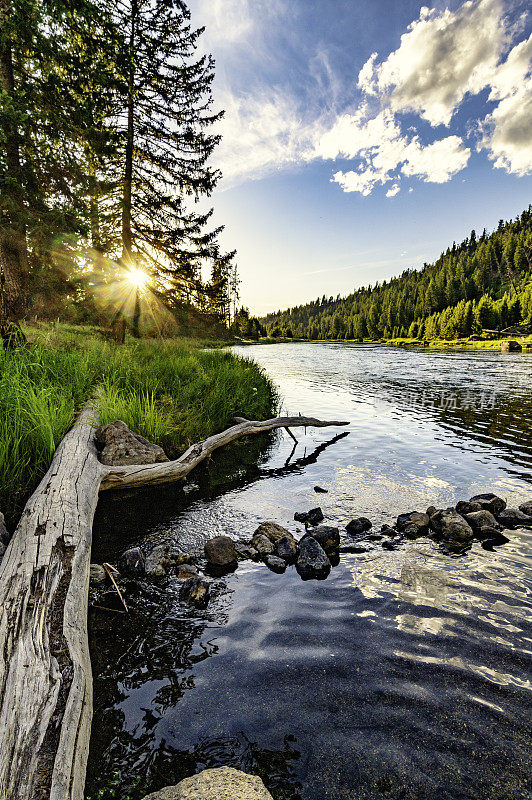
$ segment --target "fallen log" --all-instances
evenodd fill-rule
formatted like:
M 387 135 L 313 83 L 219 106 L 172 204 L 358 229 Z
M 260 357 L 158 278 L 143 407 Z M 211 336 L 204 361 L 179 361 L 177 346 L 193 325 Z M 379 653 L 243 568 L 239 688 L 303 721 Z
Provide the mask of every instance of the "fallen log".
M 345 426 L 347 422 L 323 421 L 308 417 L 281 417 L 263 421 L 251 421 L 240 418 L 234 426 L 191 447 L 175 461 L 137 466 L 111 467 L 100 464 L 94 442 L 95 409 L 88 404 L 57 449 L 50 468 L 28 502 L 0 565 L 0 726 L 0 798 L 7 800 L 83 800 L 92 713 L 92 682 L 87 631 L 88 588 L 93 519 L 100 490 L 132 488 L 165 483 L 183 478 L 218 448 L 245 435 L 257 434 L 278 428 Z

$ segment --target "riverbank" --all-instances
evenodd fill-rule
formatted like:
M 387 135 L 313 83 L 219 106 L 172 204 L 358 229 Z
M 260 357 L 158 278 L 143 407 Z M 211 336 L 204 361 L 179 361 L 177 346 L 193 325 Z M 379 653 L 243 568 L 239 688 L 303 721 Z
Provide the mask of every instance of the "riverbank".
M 425 340 L 414 338 L 381 339 L 377 340 L 367 339 L 326 339 L 311 340 L 294 338 L 280 338 L 264 337 L 257 341 L 251 340 L 239 340 L 238 345 L 262 345 L 296 343 L 341 343 L 367 345 L 388 345 L 400 347 L 410 346 L 419 347 L 426 347 L 436 349 L 458 349 L 501 350 L 503 343 L 512 341 L 518 343 L 521 347 L 523 352 L 532 349 L 532 335 L 530 336 L 510 336 L 498 338 L 485 338 L 469 337 L 460 339 L 448 340 L 437 339 L 433 340 Z
M 24 329 L 30 346 L 9 351 L 0 348 L 0 508 L 12 525 L 25 501 L 48 467 L 57 446 L 71 425 L 76 414 L 98 387 L 99 420 L 102 425 L 120 418 L 133 430 L 164 447 L 171 458 L 190 444 L 227 427 L 236 414 L 260 419 L 271 415 L 278 401 L 272 383 L 255 363 L 225 350 L 206 348 L 211 342 L 189 339 L 163 340 L 127 340 L 124 346 L 107 340 L 99 329 L 86 326 L 46 325 Z

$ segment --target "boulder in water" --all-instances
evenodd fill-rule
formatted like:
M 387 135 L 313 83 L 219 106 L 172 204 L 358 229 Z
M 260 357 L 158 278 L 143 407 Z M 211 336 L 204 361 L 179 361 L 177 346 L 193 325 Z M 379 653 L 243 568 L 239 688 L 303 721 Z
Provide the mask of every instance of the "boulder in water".
M 449 508 L 437 512 L 430 517 L 430 527 L 437 533 L 447 540 L 457 541 L 461 542 L 473 538 L 473 530 L 466 520 L 453 508 Z
M 299 522 L 312 525 L 316 525 L 323 521 L 324 517 L 322 510 L 319 506 L 315 508 L 311 509 L 307 512 L 296 512 L 294 515 L 294 519 Z
M 529 516 L 532 516 L 532 500 L 530 500 L 520 505 L 519 508 L 520 511 Z
M 145 574 L 145 558 L 143 552 L 136 546 L 125 551 L 118 560 L 118 570 L 122 575 L 130 577 L 137 577 Z
M 287 536 L 293 538 L 291 533 L 286 529 L 276 523 L 267 521 L 260 524 L 253 535 L 264 535 L 274 544 L 280 539 Z
M 278 556 L 288 563 L 292 563 L 296 561 L 298 550 L 298 545 L 295 538 L 291 536 L 285 536 L 278 540 L 275 545 L 275 551 Z
M 208 603 L 210 593 L 209 584 L 203 579 L 198 576 L 194 576 L 185 580 L 182 585 L 179 592 L 179 599 L 197 608 L 205 608 Z
M 312 530 L 311 534 L 319 543 L 326 552 L 337 549 L 340 543 L 340 536 L 338 528 L 330 526 L 319 526 Z
M 505 508 L 496 515 L 499 522 L 505 527 L 509 528 L 528 527 L 532 527 L 532 517 L 525 513 L 521 510 L 516 508 Z
M 233 768 L 225 766 L 217 768 L 204 770 L 196 775 L 183 780 L 177 785 L 164 788 L 147 796 L 143 800 L 273 800 L 272 796 L 265 787 L 261 779 L 257 776 L 247 774 Z
M 205 556 L 209 564 L 218 567 L 227 567 L 237 562 L 237 553 L 235 543 L 230 537 L 224 536 L 218 536 L 209 540 L 205 543 L 204 550 Z
M 269 538 L 262 534 L 254 534 L 252 539 L 251 544 L 256 550 L 261 558 L 264 558 L 266 555 L 273 554 L 274 550 L 274 545 Z
M 287 562 L 282 558 L 274 554 L 269 554 L 264 557 L 264 562 L 268 567 L 272 571 L 278 573 L 284 573 L 287 566 Z
M 299 552 L 296 563 L 296 568 L 301 577 L 306 580 L 312 578 L 321 579 L 326 578 L 330 571 L 331 567 L 331 563 L 325 552 L 317 540 L 311 534 L 303 537 L 299 544 Z
M 499 528 L 498 522 L 490 511 L 483 509 L 481 510 L 464 514 L 464 518 L 467 522 L 475 531 L 483 527 L 488 527 Z
M 506 508 L 506 501 L 493 493 L 481 493 L 470 498 L 470 502 L 478 503 L 482 509 L 486 509 L 496 516 L 501 511 Z
M 463 501 L 459 501 L 456 505 L 456 510 L 459 514 L 463 515 L 476 512 L 482 510 L 482 506 L 479 502 Z
M 428 531 L 430 519 L 428 514 L 414 511 L 408 513 L 402 514 L 397 517 L 396 526 L 399 531 L 406 531 L 407 528 L 410 535 L 421 535 Z
M 347 532 L 351 535 L 359 535 L 371 529 L 372 525 L 371 521 L 367 518 L 363 517 L 359 517 L 352 520 L 347 524 L 345 528 Z

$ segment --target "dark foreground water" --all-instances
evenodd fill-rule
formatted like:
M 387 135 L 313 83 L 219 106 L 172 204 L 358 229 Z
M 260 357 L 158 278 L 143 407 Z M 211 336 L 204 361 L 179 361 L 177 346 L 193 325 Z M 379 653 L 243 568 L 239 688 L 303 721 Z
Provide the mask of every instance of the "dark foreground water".
M 363 552 L 344 554 L 326 581 L 302 581 L 292 567 L 283 575 L 272 574 L 264 565 L 243 563 L 235 574 L 213 582 L 213 600 L 205 612 L 192 611 L 179 604 L 175 578 L 131 596 L 133 611 L 128 615 L 91 611 L 92 654 L 95 673 L 95 712 L 87 796 L 114 782 L 117 789 L 100 797 L 136 798 L 204 768 L 228 764 L 261 775 L 276 800 L 356 800 L 380 798 L 423 800 L 520 800 L 531 797 L 531 719 L 532 569 L 530 559 L 532 532 L 519 531 L 505 545 L 485 550 L 478 542 L 463 556 L 446 554 L 431 540 L 410 541 L 389 552 L 373 539 L 362 541 Z M 147 540 L 176 541 L 186 550 L 221 532 L 239 538 L 250 536 L 259 522 L 269 518 L 297 532 L 293 513 L 320 504 L 328 521 L 342 526 L 355 515 L 370 516 L 376 530 L 401 512 L 451 504 L 481 491 L 497 491 L 513 505 L 532 498 L 532 355 L 473 352 L 440 353 L 342 345 L 295 344 L 245 348 L 241 352 L 261 362 L 280 387 L 285 411 L 350 420 L 350 435 L 338 439 L 332 429 L 299 431 L 297 448 L 286 435 L 264 441 L 251 440 L 218 457 L 186 485 L 124 498 L 104 497 L 98 510 L 93 560 L 111 560 L 126 547 Z M 314 494 L 316 483 L 328 489 L 328 494 Z

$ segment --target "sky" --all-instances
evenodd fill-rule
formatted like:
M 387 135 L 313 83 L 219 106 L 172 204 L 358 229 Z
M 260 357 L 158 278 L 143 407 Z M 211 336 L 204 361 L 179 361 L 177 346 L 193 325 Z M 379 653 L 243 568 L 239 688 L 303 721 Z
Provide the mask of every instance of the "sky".
M 220 241 L 227 250 L 237 249 L 241 302 L 257 315 L 307 302 L 322 295 L 342 295 L 434 260 L 443 249 L 471 233 L 496 227 L 499 220 L 515 217 L 532 202 L 532 13 L 527 0 L 470 0 L 427 5 L 405 0 L 189 0 L 193 25 L 206 27 L 201 46 L 216 57 L 216 74 L 213 88 L 215 107 L 226 110 L 218 131 L 224 136 L 212 160 L 224 175 L 213 196 L 216 223 L 226 225 Z

